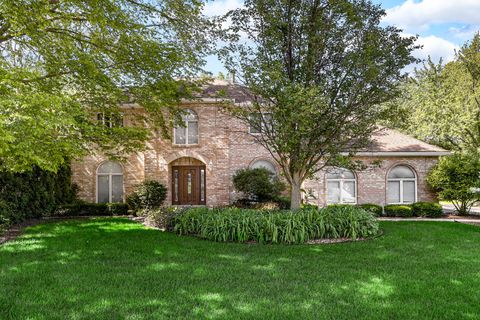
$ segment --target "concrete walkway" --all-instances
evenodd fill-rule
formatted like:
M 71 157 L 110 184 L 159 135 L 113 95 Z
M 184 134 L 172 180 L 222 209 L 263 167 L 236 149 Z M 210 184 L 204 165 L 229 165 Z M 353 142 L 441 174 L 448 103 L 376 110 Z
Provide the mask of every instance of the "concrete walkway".
M 449 222 L 471 223 L 473 223 L 480 224 L 480 220 L 478 217 L 477 219 L 473 218 L 466 217 L 464 218 L 460 217 L 444 218 L 426 218 L 416 217 L 408 218 L 386 217 L 378 217 L 380 218 L 376 218 L 380 221 L 428 221 Z

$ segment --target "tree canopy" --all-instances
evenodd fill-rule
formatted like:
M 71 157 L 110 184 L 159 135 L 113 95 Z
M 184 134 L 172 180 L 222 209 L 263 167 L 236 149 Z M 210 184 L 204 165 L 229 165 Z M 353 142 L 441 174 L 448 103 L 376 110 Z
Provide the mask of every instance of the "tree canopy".
M 212 22 L 201 16 L 202 0 L 171 0 L 161 1 L 139 0 L 115 0 L 93 1 L 67 0 L 4 0 L 0 9 L 0 167 L 14 171 L 29 170 L 34 164 L 43 169 L 55 171 L 68 158 L 78 157 L 86 154 L 95 148 L 110 156 L 116 156 L 141 149 L 149 134 L 143 123 L 148 119 L 150 126 L 165 130 L 168 124 L 164 117 L 165 111 L 176 112 L 176 106 L 181 98 L 189 96 L 191 80 L 201 71 L 204 56 L 211 50 Z M 121 115 L 120 103 L 135 100 L 147 110 L 149 116 L 139 122 L 138 126 L 105 126 L 97 121 L 96 114 L 101 113 L 102 117 L 117 118 Z
M 421 139 L 447 148 L 459 151 L 478 151 L 480 147 L 480 36 L 478 33 L 473 39 L 465 44 L 458 52 L 454 61 L 445 64 L 441 61 L 436 64 L 429 59 L 422 68 L 415 70 L 414 75 L 401 84 L 402 95 L 391 103 L 398 109 L 397 117 L 391 119 L 390 124 L 412 134 Z
M 401 36 L 399 29 L 390 26 L 384 27 L 379 24 L 385 13 L 380 7 L 366 0 L 349 1 L 345 0 L 246 0 L 244 8 L 229 13 L 234 41 L 223 50 L 223 56 L 230 71 L 238 71 L 238 76 L 252 94 L 253 103 L 231 108 L 232 112 L 241 119 L 254 125 L 262 133 L 254 135 L 258 142 L 268 149 L 279 164 L 292 190 L 292 209 L 300 206 L 300 186 L 305 179 L 328 165 L 337 165 L 342 153 L 348 150 L 352 154 L 369 144 L 372 132 L 376 131 L 376 122 L 386 113 L 382 105 L 398 94 L 398 83 L 403 75 L 401 70 L 415 60 L 410 54 L 414 47 L 414 38 Z

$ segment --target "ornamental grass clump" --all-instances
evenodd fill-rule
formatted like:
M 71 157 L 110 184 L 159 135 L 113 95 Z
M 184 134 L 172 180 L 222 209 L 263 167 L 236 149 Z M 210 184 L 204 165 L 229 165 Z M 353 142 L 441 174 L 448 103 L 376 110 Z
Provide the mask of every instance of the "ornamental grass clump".
M 246 242 L 253 241 L 261 243 L 276 243 L 295 244 L 304 243 L 310 240 L 346 238 L 354 239 L 371 237 L 378 234 L 379 226 L 373 214 L 357 207 L 338 207 L 340 208 L 307 209 L 292 211 L 272 210 L 268 211 L 248 209 L 230 208 L 222 209 L 192 208 L 175 217 L 174 226 L 174 232 L 181 235 L 193 235 L 213 241 L 224 242 Z

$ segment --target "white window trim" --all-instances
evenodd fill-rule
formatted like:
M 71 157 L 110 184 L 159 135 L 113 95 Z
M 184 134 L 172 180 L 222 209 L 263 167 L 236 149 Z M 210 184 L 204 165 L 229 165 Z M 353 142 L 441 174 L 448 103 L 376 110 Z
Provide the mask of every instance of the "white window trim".
M 113 182 L 112 176 L 123 176 L 123 166 L 119 165 L 122 167 L 122 173 L 98 173 L 98 169 L 106 162 L 102 162 L 97 168 L 96 177 L 96 195 L 95 202 L 99 204 L 98 193 L 99 193 L 98 184 L 99 176 L 108 176 L 109 178 L 109 203 L 112 203 L 112 190 L 113 192 L 112 184 L 112 180 Z M 122 202 L 126 201 L 125 200 L 125 196 L 123 178 L 122 180 Z
M 386 193 L 387 199 L 388 201 L 388 186 L 389 182 L 398 182 L 401 184 L 399 185 L 400 191 L 400 202 L 386 202 L 389 204 L 396 204 L 400 205 L 405 204 L 411 204 L 417 202 L 417 180 L 415 172 L 410 168 L 414 173 L 415 177 L 413 178 L 388 178 L 387 176 L 387 184 Z M 414 201 L 412 202 L 405 202 L 404 199 L 404 192 L 403 183 L 405 182 L 414 182 Z
M 103 125 L 109 128 L 120 127 L 124 127 L 125 124 L 124 119 L 124 113 L 119 113 L 120 119 L 119 126 L 116 126 L 114 122 L 116 122 L 115 121 L 111 119 L 108 121 L 106 121 L 105 116 L 106 115 L 102 112 L 98 112 L 100 113 L 97 113 L 97 121 L 101 121 L 102 125 Z M 98 119 L 100 115 L 101 119 L 102 120 Z
M 270 115 L 271 117 L 272 113 L 270 112 L 263 113 L 255 112 L 251 114 L 250 114 L 248 118 L 249 118 L 248 129 L 248 133 L 252 135 L 261 135 L 263 132 L 265 125 L 265 124 L 262 119 L 260 130 L 260 132 L 252 132 L 252 126 L 250 120 L 253 116 L 254 114 L 258 114 L 262 116 L 262 118 L 266 115 Z
M 195 113 L 196 116 L 196 120 L 184 120 L 182 119 L 184 127 L 175 126 L 173 130 L 174 131 L 174 135 L 173 145 L 181 146 L 190 145 L 198 145 L 200 141 L 200 135 L 198 115 Z M 196 123 L 197 127 L 197 142 L 195 143 L 189 143 L 189 137 L 188 132 L 189 128 L 188 126 L 189 122 L 193 122 Z M 178 128 L 184 128 L 185 130 L 185 143 L 176 143 L 176 137 L 177 135 L 176 130 Z M 196 111 L 190 110 L 194 113 Z
M 357 204 L 357 193 L 358 195 L 357 188 L 357 180 L 355 175 L 355 178 L 351 179 L 331 179 L 327 178 L 326 181 L 327 181 L 326 185 L 327 189 L 327 204 L 353 204 L 351 205 Z M 328 186 L 328 182 L 339 182 L 340 184 L 339 188 L 340 192 L 340 201 L 338 202 L 329 202 L 328 199 L 328 193 L 329 189 Z M 343 198 L 343 186 L 344 182 L 353 182 L 354 184 L 354 190 L 355 194 L 354 198 L 354 202 L 344 202 Z

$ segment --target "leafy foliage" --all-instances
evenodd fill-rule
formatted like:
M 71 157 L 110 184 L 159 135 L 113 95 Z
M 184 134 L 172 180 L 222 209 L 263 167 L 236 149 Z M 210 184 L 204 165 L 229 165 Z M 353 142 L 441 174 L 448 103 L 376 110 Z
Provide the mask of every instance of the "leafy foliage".
M 124 215 L 128 214 L 128 208 L 127 204 L 123 203 L 96 203 L 76 202 L 78 203 L 68 204 L 60 207 L 55 213 L 55 215 L 60 216 L 105 216 L 120 215 Z
M 443 214 L 443 210 L 441 205 L 437 203 L 427 202 L 418 202 L 411 205 L 413 215 L 415 216 L 422 217 L 441 217 Z
M 376 216 L 380 216 L 383 214 L 383 210 L 382 206 L 376 204 L 372 204 L 369 203 L 365 204 L 360 204 L 357 206 L 367 211 L 372 213 Z
M 430 185 L 437 193 L 441 200 L 452 201 L 458 213 L 462 215 L 468 214 L 473 204 L 480 199 L 480 194 L 477 189 L 480 188 L 480 159 L 478 153 L 456 153 L 450 156 L 441 158 L 438 163 L 431 171 L 428 176 L 427 180 Z
M 380 227 L 372 214 L 354 207 L 343 207 L 342 208 L 308 209 L 293 211 L 264 211 L 232 208 L 224 209 L 215 209 L 199 208 L 189 209 L 175 218 L 174 231 L 181 235 L 194 235 L 211 240 L 224 242 L 228 241 L 241 242 L 256 241 L 260 243 L 284 243 L 288 244 L 303 243 L 309 240 L 328 238 L 338 238 L 343 237 L 356 239 L 357 238 L 376 236 Z
M 385 216 L 394 217 L 411 217 L 413 216 L 413 212 L 411 207 L 407 205 L 395 205 L 391 204 L 393 205 L 386 205 L 384 208 L 384 212 Z
M 264 168 L 245 168 L 237 171 L 233 177 L 233 183 L 236 190 L 245 194 L 252 200 L 262 202 L 272 200 L 280 196 L 281 192 L 285 189 L 285 185 L 275 175 L 275 174 Z
M 127 197 L 127 203 L 130 208 L 135 211 L 146 209 L 151 209 L 160 207 L 166 199 L 167 192 L 167 188 L 161 183 L 157 181 L 153 180 L 147 180 L 138 185 L 135 191 Z
M 27 218 L 39 217 L 52 214 L 59 205 L 75 202 L 77 187 L 71 183 L 71 171 L 69 167 L 63 166 L 56 174 L 42 170 L 38 167 L 34 167 L 31 172 L 22 173 L 0 172 L 0 216 L 8 220 L 12 223 L 20 222 Z
M 441 60 L 438 64 L 428 60 L 422 69 L 415 70 L 413 78 L 407 80 L 401 85 L 402 95 L 391 104 L 397 109 L 397 117 L 390 117 L 390 125 L 401 129 L 425 141 L 451 149 L 467 151 L 469 150 L 478 151 L 480 146 L 480 35 L 476 34 L 472 40 L 464 45 L 459 51 L 454 61 L 444 64 Z
M 3 1 L 0 10 L 0 122 L 0 155 L 2 166 L 14 171 L 28 171 L 33 164 L 50 171 L 56 171 L 66 158 L 74 158 L 91 152 L 93 146 L 109 156 L 121 156 L 142 148 L 150 132 L 144 127 L 144 121 L 166 133 L 169 124 L 165 120 L 165 113 L 178 114 L 176 106 L 182 97 L 188 97 L 195 86 L 192 80 L 201 70 L 204 56 L 211 51 L 213 22 L 201 16 L 203 2 L 194 0 L 171 0 L 165 1 L 123 0 L 86 1 L 74 0 L 41 0 L 37 1 Z M 96 122 L 97 111 L 115 118 L 121 115 L 120 103 L 127 101 L 137 101 L 148 113 L 148 117 L 129 119 L 129 126 L 112 128 Z
M 149 210 L 143 210 L 142 213 L 147 219 L 147 223 L 152 225 L 158 228 L 169 231 L 173 231 L 176 217 L 182 214 L 186 209 L 179 207 L 162 207 Z
M 231 111 L 234 115 L 257 128 L 261 128 L 262 133 L 253 136 L 261 145 L 267 148 L 280 166 L 291 187 L 292 208 L 300 208 L 302 182 L 325 166 L 337 164 L 342 152 L 349 149 L 352 153 L 368 145 L 378 119 L 385 115 L 385 108 L 379 106 L 397 95 L 397 82 L 402 78 L 402 69 L 415 60 L 410 54 L 414 47 L 412 37 L 402 37 L 399 30 L 393 27 L 381 27 L 380 22 L 385 13 L 381 8 L 368 1 L 326 0 L 314 1 L 296 0 L 292 1 L 246 0 L 244 8 L 229 13 L 235 40 L 222 51 L 229 70 L 240 72 L 239 77 L 253 95 L 253 103 L 247 106 L 230 106 Z M 238 34 L 245 34 L 249 41 L 242 41 Z

